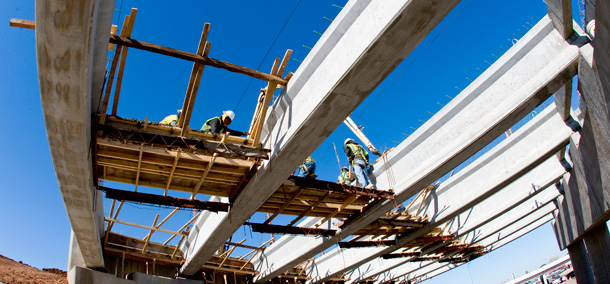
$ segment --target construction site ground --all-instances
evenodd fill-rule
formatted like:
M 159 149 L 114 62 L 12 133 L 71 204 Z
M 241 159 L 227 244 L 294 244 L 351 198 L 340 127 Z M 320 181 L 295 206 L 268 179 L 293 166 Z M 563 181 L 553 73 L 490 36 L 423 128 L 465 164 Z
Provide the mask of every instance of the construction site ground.
M 67 278 L 67 272 L 54 268 L 44 268 L 41 270 L 18 261 L 8 258 L 0 254 L 0 283 L 10 284 L 31 283 L 68 283 Z

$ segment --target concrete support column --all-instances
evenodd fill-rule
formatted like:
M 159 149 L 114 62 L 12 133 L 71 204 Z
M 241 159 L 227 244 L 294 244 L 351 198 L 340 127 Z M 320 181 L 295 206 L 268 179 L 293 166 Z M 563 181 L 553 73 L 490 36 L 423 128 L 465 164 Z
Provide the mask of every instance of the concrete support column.
M 593 271 L 591 269 L 591 265 L 588 257 L 587 252 L 584 241 L 579 241 L 567 247 L 570 257 L 572 265 L 576 275 L 577 280 L 579 284 L 593 284 L 595 283 L 593 275 Z
M 605 223 L 595 227 L 586 233 L 584 235 L 584 242 L 587 248 L 589 258 L 595 279 L 597 284 L 606 283 L 610 283 L 610 235 Z

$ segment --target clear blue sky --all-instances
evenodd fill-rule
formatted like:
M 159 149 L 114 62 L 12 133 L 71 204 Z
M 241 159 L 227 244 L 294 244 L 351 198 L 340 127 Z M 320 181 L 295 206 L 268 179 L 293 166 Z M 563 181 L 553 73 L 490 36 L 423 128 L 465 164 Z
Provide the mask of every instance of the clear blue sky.
M 0 124 L 0 154 L 4 161 L 0 166 L 0 211 L 1 215 L 0 254 L 40 268 L 47 267 L 66 269 L 70 228 L 58 187 L 49 151 L 40 102 L 36 64 L 34 31 L 8 27 L 9 18 L 34 20 L 34 1 L 1 1 L 0 6 L 0 27 L 2 63 L 0 67 L 0 95 L 5 103 L 0 105 L 4 123 Z M 510 47 L 512 38 L 518 38 L 546 14 L 546 7 L 542 0 L 487 1 L 486 0 L 463 1 L 381 85 L 354 112 L 352 117 L 377 147 L 383 149 L 394 147 L 456 95 L 481 73 L 477 69 L 485 70 L 492 63 Z M 295 51 L 286 70 L 294 72 L 305 57 L 320 37 L 315 31 L 323 33 L 346 0 L 328 1 L 195 1 L 151 1 L 117 0 L 117 7 L 127 12 L 132 6 L 139 9 L 132 38 L 139 39 L 195 53 L 204 22 L 212 23 L 208 40 L 213 43 L 209 56 L 269 73 L 274 57 L 282 57 L 287 48 Z M 192 64 L 177 59 L 130 49 L 127 62 L 118 112 L 119 116 L 157 121 L 181 108 Z M 560 255 L 552 230 L 548 224 L 524 238 L 427 283 L 497 283 L 537 267 L 551 256 Z M 247 129 L 254 111 L 258 90 L 265 85 L 262 81 L 222 70 L 206 67 L 190 127 L 199 128 L 207 118 L 218 115 L 225 109 L 235 110 L 237 116 L 232 127 L 242 131 Z M 335 180 L 339 169 L 332 144 L 336 142 L 340 150 L 342 141 L 351 135 L 343 124 L 312 155 L 317 161 L 319 179 Z M 294 12 L 267 57 L 262 60 L 296 6 Z M 147 215 L 142 223 L 152 223 L 153 217 Z M 251 233 L 244 231 L 239 234 L 252 238 Z M 130 234 L 129 230 L 118 228 L 121 233 Z M 346 159 L 339 153 L 344 165 Z M 181 220 L 189 218 L 187 213 Z

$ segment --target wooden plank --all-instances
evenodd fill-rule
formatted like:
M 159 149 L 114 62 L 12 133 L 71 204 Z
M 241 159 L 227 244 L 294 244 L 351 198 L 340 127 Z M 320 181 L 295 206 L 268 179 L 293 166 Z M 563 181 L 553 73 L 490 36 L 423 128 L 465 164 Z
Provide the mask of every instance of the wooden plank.
M 128 49 L 127 47 L 124 47 L 121 54 L 121 60 L 120 60 L 114 96 L 112 115 L 115 116 L 117 115 L 118 104 L 119 100 L 124 70 Z M 137 13 L 137 9 L 132 7 L 129 21 L 127 24 L 127 28 L 126 32 L 124 36 L 131 37 L 135 20 Z
M 291 49 L 287 49 L 287 50 L 282 60 L 278 71 L 276 75 L 280 77 L 281 77 L 290 59 L 291 55 L 293 51 Z
M 137 171 L 137 162 L 127 160 L 123 157 L 118 158 L 112 157 L 98 156 L 97 163 L 100 166 L 129 171 Z M 157 164 L 150 164 L 143 161 L 141 169 L 141 173 L 148 173 L 165 177 L 169 177 L 171 171 L 169 166 Z M 239 182 L 239 178 L 233 175 L 225 174 L 221 173 L 219 174 L 212 170 L 207 179 L 208 180 L 215 183 L 229 185 L 235 185 Z M 201 175 L 200 171 L 193 170 L 175 169 L 173 177 L 177 178 L 198 181 Z M 100 179 L 106 179 L 105 177 Z M 165 187 L 166 189 L 167 183 Z
M 187 130 L 191 128 L 189 125 L 196 98 L 200 84 L 205 65 L 200 64 L 198 67 L 197 73 L 194 84 L 191 91 L 190 96 L 189 103 L 187 109 L 187 113 L 184 115 L 185 119 L 183 123 L 185 125 L 182 129 L 181 136 L 185 135 Z M 210 51 L 211 46 L 211 42 L 206 42 L 205 48 L 203 56 L 208 56 Z
M 185 98 L 182 109 L 183 111 L 178 123 L 179 127 L 183 128 L 181 135 L 184 135 L 186 126 L 189 126 L 190 119 L 194 105 L 197 92 L 204 68 L 205 65 L 202 65 L 198 63 L 194 63 L 189 81 Z M 210 23 L 205 23 L 204 26 L 196 55 L 201 55 L 207 57 L 211 46 L 211 42 L 207 42 L 207 38 L 209 31 L 210 27 Z
M 181 149 L 178 149 L 178 150 L 175 157 L 174 163 L 172 167 L 169 175 L 167 184 L 165 189 L 164 196 L 166 196 L 168 192 L 173 176 L 180 157 Z
M 106 119 L 108 106 L 109 104 L 110 95 L 112 88 L 116 71 L 119 61 L 123 46 L 117 46 L 115 51 L 111 65 L 110 72 L 109 70 L 108 74 L 104 96 L 100 112 L 99 122 L 103 124 Z M 127 27 L 126 23 L 129 23 L 130 19 L 130 15 L 126 15 L 125 18 L 124 23 L 121 30 L 121 35 L 123 35 L 127 32 Z
M 187 91 L 185 97 L 182 108 L 184 114 L 187 112 L 190 101 L 190 97 L 191 91 L 193 87 L 197 73 L 199 65 L 199 63 L 194 63 L 192 69 L 191 73 L 187 87 Z M 209 32 L 210 24 L 206 22 L 204 25 L 196 54 L 199 55 L 203 55 L 203 51 L 206 44 L 207 38 Z M 180 116 L 178 126 L 180 127 L 184 127 L 184 116 L 182 115 Z
M 30 29 L 34 30 L 35 28 L 35 22 L 30 20 L 19 19 L 11 18 L 10 21 L 10 26 L 12 27 L 16 27 Z
M 116 35 L 117 29 L 118 29 L 117 25 L 112 25 L 111 28 L 111 35 Z M 116 45 L 114 44 L 109 43 L 108 48 L 109 51 L 113 51 Z
M 217 163 L 234 167 L 248 168 L 255 162 L 241 159 L 234 159 L 219 157 L 214 161 Z M 131 150 L 135 149 L 139 152 L 140 148 L 138 145 L 126 144 L 113 140 L 105 138 L 97 138 L 97 144 L 107 146 L 121 148 Z M 198 162 L 205 162 L 209 163 L 213 159 L 209 156 L 183 152 L 179 155 L 181 160 L 190 160 Z M 174 158 L 172 152 L 176 152 L 171 150 L 156 148 L 147 148 L 142 152 L 146 153 L 170 157 Z
M 145 242 L 143 247 L 142 249 L 142 253 L 145 253 L 149 242 L 150 238 L 154 232 L 154 230 L 150 230 L 150 231 L 145 238 Z M 158 228 L 156 225 L 158 220 L 159 214 L 156 214 L 156 216 L 153 223 L 152 227 L 158 229 Z
M 283 210 L 287 208 L 293 201 L 296 198 L 302 193 L 304 189 L 302 187 L 298 192 L 291 196 L 289 200 L 284 203 L 277 211 L 273 212 L 273 215 L 268 218 L 264 223 L 265 224 L 269 224 L 277 215 L 281 214 Z
M 253 139 L 253 143 L 259 143 L 260 138 L 262 129 L 268 108 L 272 98 L 273 98 L 274 94 L 277 84 L 276 82 L 268 82 L 265 93 L 264 100 L 260 114 L 258 114 L 254 129 L 254 133 L 249 136 Z M 270 75 L 274 76 L 277 75 L 279 60 L 277 57 L 273 65 L 271 70 Z
M 231 185 L 226 184 L 222 184 L 218 182 L 208 181 L 207 178 L 199 191 L 199 194 L 204 194 L 227 197 L 232 187 Z M 155 176 L 143 175 L 139 181 L 139 185 L 157 188 L 161 189 L 162 193 L 166 182 L 166 179 L 156 178 Z M 129 184 L 135 184 L 135 177 L 125 177 L 124 175 L 130 173 L 128 172 L 117 171 L 117 173 L 109 172 L 106 178 L 107 181 L 119 182 Z M 196 180 L 188 183 L 181 183 L 175 182 L 171 189 L 175 191 L 181 191 L 191 193 L 193 192 L 193 188 L 197 184 Z
M 154 227 L 159 228 L 173 216 L 180 208 L 181 207 L 177 207 L 169 213 L 159 224 L 153 225 Z M 144 240 L 148 239 L 149 240 L 152 235 L 153 231 L 150 231 L 144 239 Z M 144 253 L 144 250 L 143 251 Z
M 162 229 L 143 225 L 133 223 L 119 220 L 111 218 L 105 217 L 104 220 L 110 222 L 117 223 L 125 225 L 139 228 L 161 232 L 170 234 L 175 235 L 187 236 L 187 234 L 183 232 L 179 232 Z
M 287 83 L 285 79 L 258 71 L 227 62 L 211 58 L 198 55 L 191 53 L 162 46 L 132 39 L 121 36 L 110 36 L 110 42 L 120 45 L 139 49 L 161 54 L 202 64 L 246 75 L 266 81 L 270 81 L 283 84 Z
M 348 198 L 337 210 L 325 217 L 315 225 L 317 227 L 321 225 L 325 222 L 329 220 L 331 218 L 335 216 L 345 209 L 345 208 L 357 199 L 358 199 L 358 196 L 352 196 Z
M 188 226 L 198 218 L 201 213 L 202 212 L 200 212 L 196 214 L 188 221 L 179 229 L 177 230 L 180 232 L 184 231 Z M 167 245 L 176 235 L 171 236 L 166 242 L 163 243 L 163 245 Z
M 135 190 L 133 191 L 137 192 L 139 180 L 141 172 L 142 159 L 143 151 L 143 144 L 141 144 L 140 147 L 138 162 L 138 166 L 136 172 L 135 186 Z
M 323 200 L 331 193 L 327 193 L 327 194 L 319 199 L 317 203 L 313 204 L 309 209 L 305 211 L 289 223 L 288 226 L 291 226 L 310 212 L 314 209 L 321 203 L 323 202 Z
M 195 199 L 198 192 L 201 187 L 201 186 L 209 173 L 214 163 L 214 162 L 218 155 L 215 153 L 212 158 L 209 164 L 208 163 L 208 168 L 204 172 L 201 177 L 194 189 L 192 193 L 191 199 Z
M 145 130 L 147 134 L 170 135 L 177 136 L 174 130 L 178 127 L 174 128 L 164 125 L 149 123 L 145 129 L 142 127 L 144 123 L 140 120 L 130 119 L 126 119 L 115 117 L 107 117 L 107 121 L 102 124 L 115 128 L 126 130 L 130 130 L 135 132 Z M 215 135 L 201 131 L 191 131 L 184 138 L 204 140 L 211 142 L 218 142 L 223 139 L 223 135 Z M 252 140 L 250 139 L 237 136 L 230 136 L 225 139 L 225 143 L 229 143 L 239 145 L 246 148 L 262 148 L 260 147 L 246 146 L 249 144 L 251 145 Z

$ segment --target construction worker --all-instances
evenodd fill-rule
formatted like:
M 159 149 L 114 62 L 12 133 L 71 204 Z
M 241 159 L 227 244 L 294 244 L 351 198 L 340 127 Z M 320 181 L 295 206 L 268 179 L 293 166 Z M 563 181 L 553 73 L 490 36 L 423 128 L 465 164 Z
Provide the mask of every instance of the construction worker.
M 180 108 L 178 111 L 177 109 L 177 114 L 170 115 L 165 117 L 159 124 L 166 125 L 173 127 L 176 127 L 178 124 L 179 119 L 182 111 Z
M 297 169 L 294 176 L 307 178 L 311 179 L 315 179 L 318 175 L 315 175 L 316 166 L 315 161 L 310 155 L 301 165 Z
M 343 167 L 342 166 L 340 175 L 338 176 L 337 183 L 347 185 L 353 185 L 354 182 L 356 177 L 354 173 L 349 171 L 348 167 Z
M 368 152 L 352 138 L 347 138 L 344 143 L 344 151 L 349 161 L 353 167 L 356 175 L 359 186 L 369 188 L 374 188 L 374 184 L 371 183 L 368 177 Z
M 223 111 L 223 115 L 220 117 L 214 117 L 207 120 L 203 125 L 201 129 L 203 131 L 211 133 L 215 135 L 222 134 L 229 131 L 231 135 L 240 136 L 245 136 L 249 135 L 249 131 L 242 132 L 230 129 L 228 127 L 231 123 L 235 117 L 235 113 L 230 110 L 226 110 L 228 111 Z

